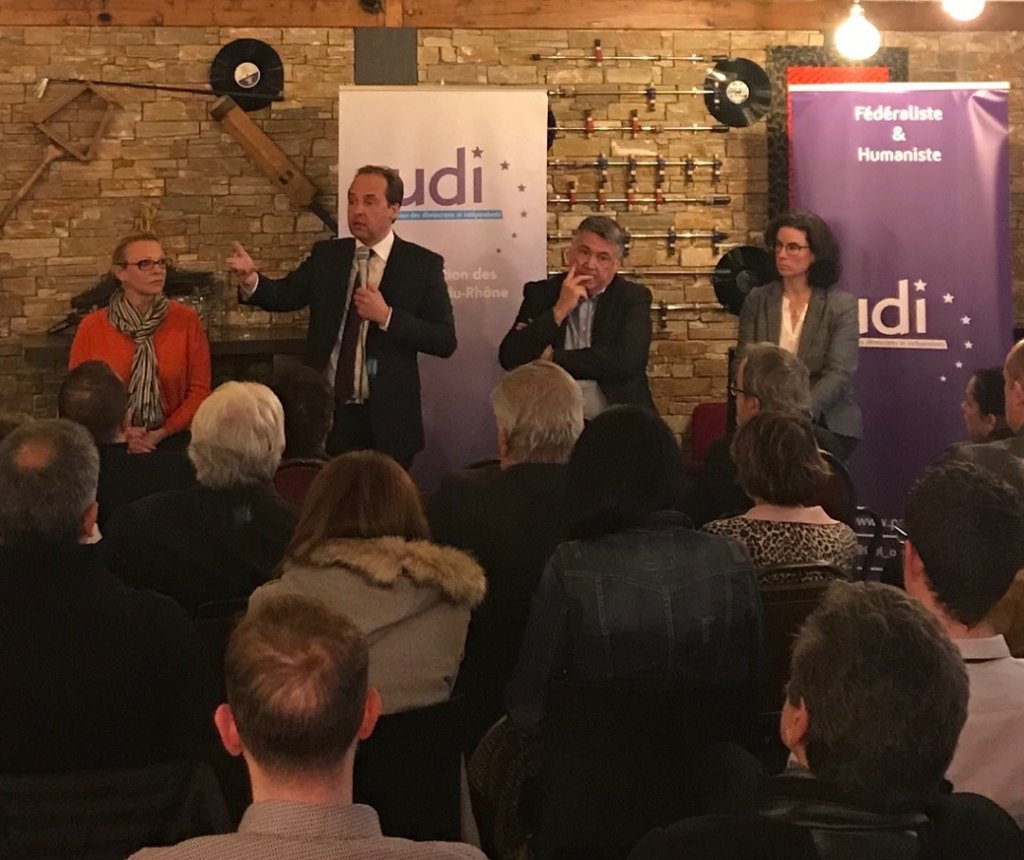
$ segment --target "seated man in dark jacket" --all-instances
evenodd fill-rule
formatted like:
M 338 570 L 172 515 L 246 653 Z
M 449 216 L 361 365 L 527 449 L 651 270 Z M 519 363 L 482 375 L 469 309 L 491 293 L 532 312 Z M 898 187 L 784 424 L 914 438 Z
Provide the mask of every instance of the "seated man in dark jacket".
M 166 597 L 127 588 L 100 564 L 97 545 L 86 543 L 95 526 L 99 455 L 87 431 L 69 420 L 30 421 L 12 432 L 0 447 L 0 694 L 0 773 L 21 774 L 137 766 L 175 759 L 195 759 L 212 751 L 214 739 L 211 718 L 218 696 L 199 636 L 182 610 Z
M 195 483 L 194 471 L 183 449 L 161 448 L 146 454 L 129 454 L 126 435 L 129 420 L 128 407 L 128 393 L 120 379 L 106 363 L 94 360 L 82 363 L 68 373 L 61 387 L 58 398 L 58 415 L 80 424 L 88 430 L 99 448 L 100 472 L 98 493 L 99 513 L 98 521 L 101 532 L 119 507 L 159 491 L 182 489 Z
M 612 404 L 629 404 L 654 409 L 646 372 L 651 339 L 651 291 L 617 274 L 626 251 L 627 234 L 612 218 L 592 214 L 578 225 L 566 255 L 570 267 L 567 273 L 525 284 L 523 300 L 512 327 L 499 346 L 499 362 L 507 370 L 539 358 L 552 360 L 576 379 L 583 395 L 585 417 L 590 420 Z
M 1024 843 L 1012 819 L 993 802 L 974 794 L 949 794 L 944 778 L 967 714 L 968 681 L 960 655 L 936 622 L 912 598 L 891 587 L 874 583 L 835 583 L 806 622 L 794 645 L 789 685 L 779 733 L 791 754 L 787 771 L 765 782 L 756 816 L 700 816 L 648 834 L 632 851 L 629 860 L 726 860 L 998 860 L 1020 858 Z
M 473 613 L 456 689 L 467 696 L 467 750 L 503 713 L 503 691 L 516 663 L 534 591 L 552 550 L 565 538 L 565 491 L 566 463 L 583 426 L 583 404 L 580 390 L 568 373 L 549 361 L 535 361 L 513 370 L 498 383 L 491 395 L 497 426 L 500 462 L 460 471 L 446 477 L 428 502 L 427 512 L 434 541 L 471 551 L 487 572 L 487 597 Z
M 770 411 L 807 417 L 811 414 L 811 391 L 807 366 L 794 355 L 771 343 L 759 343 L 749 346 L 736 366 L 731 388 L 736 400 L 736 419 L 739 426 L 759 412 Z M 754 505 L 738 484 L 736 467 L 730 452 L 733 433 L 729 432 L 711 442 L 705 454 L 704 465 L 691 484 L 683 508 L 697 527 L 713 520 L 742 513 Z M 819 448 L 841 459 L 841 446 L 834 435 L 820 425 L 813 425 Z
M 198 485 L 184 490 L 159 493 L 121 508 L 110 523 L 104 541 L 114 571 L 129 584 L 169 595 L 190 611 L 207 602 L 247 598 L 252 591 L 271 577 L 293 533 L 298 510 L 275 491 L 272 481 L 284 448 L 284 420 L 280 402 L 265 385 L 230 381 L 218 387 L 201 405 L 193 420 L 188 454 L 196 470 Z

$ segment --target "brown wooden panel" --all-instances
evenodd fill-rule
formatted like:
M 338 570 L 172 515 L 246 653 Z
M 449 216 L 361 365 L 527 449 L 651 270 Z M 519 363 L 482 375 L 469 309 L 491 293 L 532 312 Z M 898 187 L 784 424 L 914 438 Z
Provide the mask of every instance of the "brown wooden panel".
M 846 16 L 849 4 L 844 0 L 644 0 L 626 5 L 619 0 L 592 0 L 579 6 L 558 0 L 403 0 L 385 0 L 385 11 L 377 16 L 361 11 L 357 0 L 174 0 L 20 0 L 0 3 L 0 26 L 91 25 L 135 26 L 330 27 L 366 26 L 505 29 L 802 30 L 831 29 Z M 882 29 L 899 31 L 1024 30 L 1024 2 L 991 2 L 977 21 L 959 25 L 942 12 L 937 2 L 906 2 L 902 0 L 865 0 L 866 15 Z
M 591 0 L 578 6 L 556 0 L 405 0 L 405 25 L 423 28 L 458 27 L 496 29 L 570 29 L 737 30 L 805 30 L 832 29 L 847 16 L 850 4 L 844 0 L 784 0 L 780 3 L 761 0 L 649 0 L 626 4 L 618 0 Z M 865 1 L 866 14 L 880 29 L 905 31 L 1012 30 L 1024 28 L 1024 3 L 995 2 L 974 22 L 958 24 L 942 11 L 937 2 Z
M 386 18 L 390 26 L 401 26 L 401 20 L 394 21 L 395 13 L 374 15 L 363 12 L 356 0 L 175 0 L 171 2 L 164 0 L 17 0 L 17 2 L 0 2 L 0 26 L 88 26 L 92 25 L 139 26 L 322 27 L 384 26 Z M 387 6 L 395 6 L 400 18 L 402 6 L 397 0 L 389 0 Z

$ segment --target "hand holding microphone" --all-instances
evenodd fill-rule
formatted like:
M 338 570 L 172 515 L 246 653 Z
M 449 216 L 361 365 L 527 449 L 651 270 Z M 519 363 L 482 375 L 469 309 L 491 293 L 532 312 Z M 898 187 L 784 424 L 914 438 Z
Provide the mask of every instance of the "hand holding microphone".
M 355 291 L 353 299 L 356 311 L 361 318 L 374 322 L 381 326 L 387 323 L 390 313 L 390 309 L 376 285 L 369 282 L 369 267 L 370 249 L 364 246 L 356 247 L 355 257 L 358 275 L 358 281 L 360 285 Z

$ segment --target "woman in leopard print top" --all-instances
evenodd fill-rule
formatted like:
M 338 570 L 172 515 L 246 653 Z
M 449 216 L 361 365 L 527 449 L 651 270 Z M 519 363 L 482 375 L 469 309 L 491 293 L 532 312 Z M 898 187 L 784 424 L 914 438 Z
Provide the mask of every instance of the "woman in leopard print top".
M 753 416 L 738 429 L 731 448 L 741 487 L 756 504 L 743 515 L 712 522 L 703 527 L 705 531 L 729 537 L 743 545 L 757 568 L 813 562 L 822 562 L 837 567 L 845 576 L 849 576 L 858 551 L 856 536 L 850 527 L 830 518 L 821 507 L 812 504 L 828 474 L 828 468 L 818 451 L 812 427 L 806 419 L 778 413 L 764 412 Z M 828 578 L 822 571 L 794 575 L 761 573 L 761 585 L 816 581 Z

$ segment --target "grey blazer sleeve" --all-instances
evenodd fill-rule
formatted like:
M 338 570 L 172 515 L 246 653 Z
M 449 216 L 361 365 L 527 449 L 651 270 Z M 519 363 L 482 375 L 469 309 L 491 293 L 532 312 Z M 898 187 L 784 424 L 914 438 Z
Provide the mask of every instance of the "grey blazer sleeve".
M 822 369 L 812 387 L 811 395 L 813 417 L 819 418 L 840 401 L 852 388 L 852 380 L 858 364 L 859 334 L 856 297 L 837 290 L 829 294 L 828 310 L 824 321 L 828 328 L 827 348 Z
M 746 346 L 751 343 L 756 341 L 755 332 L 755 322 L 761 305 L 763 290 L 755 289 L 747 296 L 741 309 L 739 320 L 739 331 L 737 345 L 737 357 L 741 356 Z

